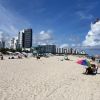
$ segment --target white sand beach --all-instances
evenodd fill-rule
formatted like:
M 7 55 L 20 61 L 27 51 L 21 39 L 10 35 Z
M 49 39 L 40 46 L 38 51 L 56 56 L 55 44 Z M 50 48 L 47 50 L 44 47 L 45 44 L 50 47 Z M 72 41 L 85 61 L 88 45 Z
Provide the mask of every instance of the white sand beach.
M 0 100 L 100 100 L 100 69 L 98 70 L 98 74 L 96 75 L 86 75 L 82 73 L 86 70 L 82 67 L 82 65 L 77 64 L 76 61 L 81 58 L 70 56 L 69 57 L 70 61 L 62 61 L 60 60 L 64 57 L 54 56 L 54 57 L 46 58 L 41 58 L 40 60 L 36 60 L 38 59 L 32 57 L 28 58 L 20 59 L 14 59 L 8 60 L 10 59 L 5 58 L 5 60 L 0 60 Z

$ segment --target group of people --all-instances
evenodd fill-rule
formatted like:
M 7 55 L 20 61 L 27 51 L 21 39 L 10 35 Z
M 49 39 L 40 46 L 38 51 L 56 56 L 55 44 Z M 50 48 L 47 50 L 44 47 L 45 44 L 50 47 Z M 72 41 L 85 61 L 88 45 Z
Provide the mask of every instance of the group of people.
M 98 65 L 95 61 L 95 57 L 92 57 L 90 63 L 90 67 L 89 65 L 87 69 L 86 67 L 86 72 L 84 73 L 89 74 L 97 74 L 98 69 Z
M 7 59 L 16 59 L 16 57 L 12 56 Z M 22 56 L 20 55 L 18 55 L 18 59 L 22 59 Z
M 7 58 L 9 59 L 15 59 L 17 58 L 13 55 L 12 55 Z M 0 56 L 1 61 L 2 60 L 4 60 L 4 58 L 2 54 Z M 22 59 L 22 55 L 20 55 L 19 53 L 18 58 L 18 59 Z M 29 55 L 27 55 L 23 55 L 26 59 L 28 56 Z M 38 57 L 38 59 L 39 59 L 39 58 Z

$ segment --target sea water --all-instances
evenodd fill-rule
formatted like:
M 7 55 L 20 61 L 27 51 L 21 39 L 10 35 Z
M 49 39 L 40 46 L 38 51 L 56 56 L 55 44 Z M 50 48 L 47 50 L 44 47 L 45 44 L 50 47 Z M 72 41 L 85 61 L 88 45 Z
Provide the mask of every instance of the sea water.
M 100 55 L 100 49 L 85 49 L 86 53 L 90 56 Z

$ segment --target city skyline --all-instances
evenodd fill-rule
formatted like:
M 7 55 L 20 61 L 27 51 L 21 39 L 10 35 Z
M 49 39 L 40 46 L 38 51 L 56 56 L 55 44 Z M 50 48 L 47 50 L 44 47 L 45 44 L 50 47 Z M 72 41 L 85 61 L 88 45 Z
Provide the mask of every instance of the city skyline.
M 0 25 L 0 38 L 5 37 L 5 40 L 9 40 L 11 38 L 16 37 L 19 31 L 26 28 L 32 28 L 33 30 L 33 45 L 39 44 L 37 45 L 44 44 L 55 44 L 60 47 L 65 47 L 70 46 L 74 47 L 78 46 L 100 46 L 100 21 L 96 22 L 98 23 L 90 24 L 93 23 L 98 17 L 99 19 L 100 15 L 98 12 L 100 1 L 90 0 L 75 0 L 77 1 L 72 0 L 68 1 L 69 0 L 62 0 L 64 1 L 58 0 L 60 1 L 52 0 L 32 0 L 28 1 L 24 0 L 16 0 L 18 1 L 8 0 L 9 1 L 0 0 Z

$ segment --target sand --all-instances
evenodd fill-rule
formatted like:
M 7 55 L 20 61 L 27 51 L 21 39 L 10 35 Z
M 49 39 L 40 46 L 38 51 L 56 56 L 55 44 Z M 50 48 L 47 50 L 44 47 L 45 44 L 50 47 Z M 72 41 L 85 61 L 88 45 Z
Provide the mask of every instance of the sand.
M 69 55 L 70 61 L 61 61 L 62 57 L 56 56 L 54 57 L 46 58 L 42 58 L 39 60 L 34 59 L 36 58 L 29 57 L 31 58 L 17 59 L 10 59 L 12 60 L 6 59 L 2 61 L 0 59 L 0 100 L 100 100 L 100 70 L 98 70 L 98 74 L 96 75 L 84 75 L 83 73 L 85 70 L 82 65 L 77 64 L 76 61 L 81 58 L 70 56 Z

